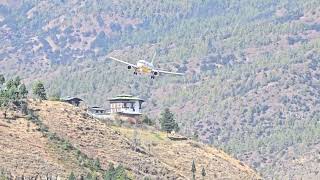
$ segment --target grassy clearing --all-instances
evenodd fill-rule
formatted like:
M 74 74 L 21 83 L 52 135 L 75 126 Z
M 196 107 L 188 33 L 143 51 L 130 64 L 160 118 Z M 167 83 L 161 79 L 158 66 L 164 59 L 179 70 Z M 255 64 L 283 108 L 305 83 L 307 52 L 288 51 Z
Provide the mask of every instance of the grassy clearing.
M 162 142 L 166 142 L 171 141 L 167 138 L 167 134 L 163 132 L 158 131 L 146 130 L 141 129 L 137 129 L 137 135 L 139 139 L 143 142 L 154 142 L 158 143 Z M 130 139 L 134 138 L 134 129 L 124 127 L 112 126 L 111 127 L 111 128 L 119 132 L 127 138 Z

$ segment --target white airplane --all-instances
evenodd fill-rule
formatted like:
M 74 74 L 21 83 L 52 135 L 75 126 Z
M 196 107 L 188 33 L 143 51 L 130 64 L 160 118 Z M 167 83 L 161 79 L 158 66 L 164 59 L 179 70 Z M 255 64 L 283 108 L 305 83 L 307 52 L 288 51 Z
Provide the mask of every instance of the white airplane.
M 157 76 L 161 74 L 181 75 L 185 75 L 182 73 L 170 72 L 168 71 L 157 69 L 154 68 L 153 62 L 155 58 L 156 54 L 155 53 L 152 59 L 151 63 L 146 61 L 147 60 L 139 60 L 136 65 L 113 57 L 107 57 L 109 58 L 116 61 L 127 65 L 128 67 L 126 68 L 130 69 L 134 69 L 134 73 L 135 75 L 140 74 L 147 74 L 151 75 L 151 79 L 154 79 L 156 75 Z

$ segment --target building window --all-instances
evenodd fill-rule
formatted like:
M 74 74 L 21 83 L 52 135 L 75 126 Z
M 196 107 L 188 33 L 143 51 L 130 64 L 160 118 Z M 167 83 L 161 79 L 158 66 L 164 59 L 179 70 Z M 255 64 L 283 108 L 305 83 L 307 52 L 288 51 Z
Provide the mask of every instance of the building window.
M 128 109 L 128 104 L 130 103 L 124 103 L 124 108 Z

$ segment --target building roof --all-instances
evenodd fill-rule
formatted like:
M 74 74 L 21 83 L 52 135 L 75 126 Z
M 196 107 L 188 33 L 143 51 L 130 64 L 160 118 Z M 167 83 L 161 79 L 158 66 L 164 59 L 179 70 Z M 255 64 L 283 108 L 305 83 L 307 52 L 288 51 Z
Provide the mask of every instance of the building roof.
M 117 112 L 118 114 L 129 115 L 142 115 L 142 113 L 134 112 Z
M 107 99 L 112 102 L 113 101 L 118 101 L 129 100 L 140 101 L 144 101 L 143 99 L 136 97 L 132 95 L 125 94 L 119 95 L 114 98 Z
M 94 110 L 101 111 L 105 111 L 105 109 L 101 107 L 97 106 L 91 106 L 93 107 L 89 107 L 89 109 Z
M 73 100 L 84 101 L 81 99 L 76 97 L 72 97 L 69 96 L 61 98 L 61 100 L 65 101 L 69 101 Z

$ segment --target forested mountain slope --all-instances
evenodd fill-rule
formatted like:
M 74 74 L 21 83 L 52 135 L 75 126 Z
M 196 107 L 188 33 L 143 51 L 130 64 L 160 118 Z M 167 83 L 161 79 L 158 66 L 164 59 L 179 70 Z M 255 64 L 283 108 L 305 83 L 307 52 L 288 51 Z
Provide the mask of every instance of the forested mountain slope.
M 144 0 L 100 1 L 73 0 L 69 1 L 10 1 L 1 1 L 0 12 L 0 71 L 9 75 L 18 74 L 25 78 L 25 82 L 33 78 L 45 80 L 51 95 L 77 95 L 87 100 L 89 104 L 106 104 L 106 99 L 120 93 L 131 93 L 147 99 L 147 112 L 154 117 L 163 107 L 170 107 L 177 115 L 184 134 L 192 135 L 197 134 L 203 142 L 211 143 L 224 149 L 248 163 L 267 178 L 294 177 L 319 177 L 319 152 L 318 148 L 320 133 L 319 121 L 320 39 L 320 2 L 316 0 L 302 1 L 268 0 L 264 1 L 250 0 L 239 1 L 229 0 L 148 1 Z M 124 67 L 105 58 L 109 54 L 133 63 L 138 59 L 149 59 L 156 50 L 158 55 L 156 61 L 160 67 L 187 73 L 186 78 L 160 77 L 153 81 L 146 77 L 135 77 Z M 302 159 L 311 159 L 316 166 L 310 166 L 308 161 L 296 161 Z

